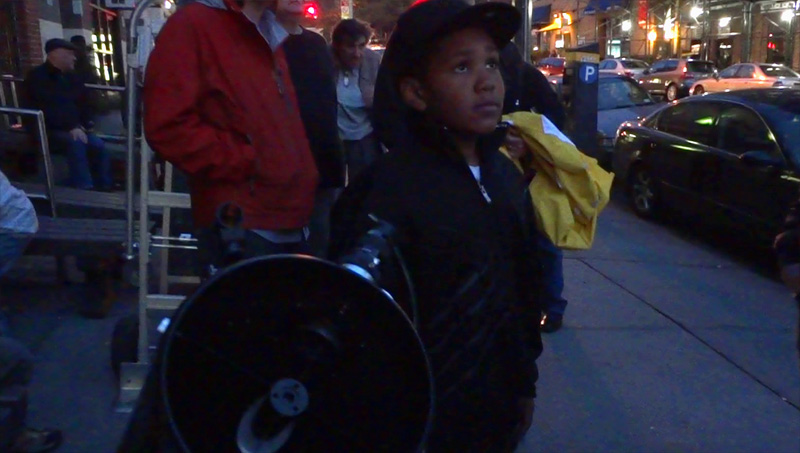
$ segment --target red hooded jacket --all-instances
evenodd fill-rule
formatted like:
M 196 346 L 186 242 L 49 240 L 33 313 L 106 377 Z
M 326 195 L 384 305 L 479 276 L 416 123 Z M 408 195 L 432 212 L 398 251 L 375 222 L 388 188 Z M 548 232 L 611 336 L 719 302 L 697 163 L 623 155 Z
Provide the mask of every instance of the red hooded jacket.
M 307 225 L 311 214 L 318 177 L 317 171 L 304 130 L 287 64 L 282 49 L 274 52 L 255 24 L 248 19 L 234 0 L 224 0 L 225 9 L 195 3 L 185 6 L 171 16 L 160 32 L 148 62 L 144 87 L 144 127 L 148 143 L 161 156 L 189 175 L 194 221 L 196 227 L 207 227 L 213 223 L 216 209 L 225 202 L 237 203 L 244 211 L 244 228 L 272 230 L 301 228 Z

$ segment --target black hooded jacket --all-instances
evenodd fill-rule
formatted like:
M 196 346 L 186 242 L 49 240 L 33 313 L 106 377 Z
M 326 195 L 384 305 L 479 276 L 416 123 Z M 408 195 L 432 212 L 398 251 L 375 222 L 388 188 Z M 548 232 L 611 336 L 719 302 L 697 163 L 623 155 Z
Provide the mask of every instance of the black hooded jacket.
M 491 201 L 487 201 L 467 164 L 449 143 L 446 130 L 430 125 L 412 126 L 408 128 L 413 131 L 408 144 L 382 156 L 346 189 L 335 206 L 332 216 L 332 251 L 334 260 L 344 253 L 371 227 L 370 214 L 390 223 L 398 230 L 395 237 L 415 288 L 419 315 L 419 332 L 429 354 L 437 393 L 437 417 L 451 418 L 475 411 L 476 405 L 463 404 L 465 394 L 479 394 L 480 415 L 472 415 L 476 423 L 482 419 L 491 426 L 491 418 L 514 412 L 508 405 L 518 397 L 534 397 L 538 374 L 535 361 L 542 351 L 541 337 L 537 329 L 539 310 L 536 299 L 539 269 L 531 233 L 535 227 L 531 200 L 519 171 L 486 138 L 480 145 L 481 183 Z

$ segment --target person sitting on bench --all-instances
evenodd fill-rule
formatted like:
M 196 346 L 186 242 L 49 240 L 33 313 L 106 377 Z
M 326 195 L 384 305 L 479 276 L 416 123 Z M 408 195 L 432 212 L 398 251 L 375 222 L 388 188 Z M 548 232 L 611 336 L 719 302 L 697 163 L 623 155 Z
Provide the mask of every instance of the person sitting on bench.
M 81 189 L 111 190 L 113 187 L 110 157 L 102 140 L 90 132 L 93 124 L 88 91 L 79 75 L 74 72 L 76 58 L 74 45 L 64 39 L 50 39 L 45 46 L 47 57 L 46 62 L 30 71 L 25 79 L 25 91 L 27 107 L 44 112 L 47 134 L 51 146 L 66 150 L 70 176 L 68 185 Z

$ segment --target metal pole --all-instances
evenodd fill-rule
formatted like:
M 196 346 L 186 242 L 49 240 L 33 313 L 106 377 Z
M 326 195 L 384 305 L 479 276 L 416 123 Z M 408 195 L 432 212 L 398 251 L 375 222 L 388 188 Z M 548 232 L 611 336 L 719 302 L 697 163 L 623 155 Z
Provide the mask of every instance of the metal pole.
M 515 0 L 515 6 L 520 13 L 522 17 L 520 28 L 515 37 L 516 46 L 522 55 L 523 60 L 526 62 L 530 62 L 531 45 L 531 19 L 530 0 Z
M 708 0 L 704 0 L 703 13 L 703 29 L 701 43 L 702 41 L 702 46 L 701 59 L 705 60 L 709 60 L 710 50 L 710 42 L 709 38 L 710 30 L 710 15 L 709 2 Z
M 6 106 L 5 83 L 4 78 L 0 80 L 0 106 Z M 3 119 L 3 123 L 6 128 L 10 127 L 11 124 L 8 115 L 2 115 Z
M 752 10 L 753 4 L 749 1 L 745 1 L 743 4 L 743 43 L 740 58 L 741 62 L 746 62 L 751 61 L 750 57 L 752 46 L 751 39 L 752 41 L 752 30 L 753 26 L 752 21 Z
M 57 217 L 56 206 L 54 195 L 55 186 L 54 181 L 53 167 L 50 153 L 48 137 L 46 131 L 44 114 L 42 111 L 38 111 L 37 116 L 37 125 L 40 138 L 40 142 L 45 168 L 47 191 L 52 217 Z
M 126 115 L 128 120 L 127 137 L 126 176 L 126 233 L 125 260 L 132 260 L 134 256 L 133 251 L 134 201 L 134 191 L 135 163 L 134 154 L 136 126 L 137 122 L 136 115 L 137 99 L 136 99 L 138 63 L 137 59 L 138 45 L 138 31 L 137 22 L 145 10 L 152 4 L 154 0 L 143 0 L 136 7 L 132 13 L 128 29 L 128 71 L 126 83 L 126 94 L 128 102 Z M 145 150 L 144 140 L 142 140 L 141 153 Z M 140 172 L 146 172 L 146 167 L 141 167 Z M 141 186 L 140 191 L 145 190 Z
M 12 101 L 12 106 L 16 108 L 20 108 L 19 100 L 18 98 L 16 86 L 16 80 L 11 80 L 10 84 Z M 22 121 L 20 116 L 16 116 L 16 124 L 21 124 Z
M 675 21 L 673 22 L 673 26 L 675 29 L 674 37 L 675 43 L 675 51 L 677 58 L 683 58 L 681 34 L 683 30 L 681 23 L 681 8 L 682 6 L 680 0 L 676 0 L 675 4 L 676 12 Z
M 37 127 L 40 140 L 40 149 L 44 160 L 46 179 L 46 195 L 49 201 L 52 217 L 57 217 L 56 206 L 54 195 L 55 186 L 54 181 L 54 174 L 50 152 L 49 143 L 46 132 L 45 126 L 44 113 L 38 110 L 25 109 L 9 107 L 4 107 L 0 106 L 0 113 L 7 114 L 12 114 L 16 116 L 24 115 L 37 117 Z

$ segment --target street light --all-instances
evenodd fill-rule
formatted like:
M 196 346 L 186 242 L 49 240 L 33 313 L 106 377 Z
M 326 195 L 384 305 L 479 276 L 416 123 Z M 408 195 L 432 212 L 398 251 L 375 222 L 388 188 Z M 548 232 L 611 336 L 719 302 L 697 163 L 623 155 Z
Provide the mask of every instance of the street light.
M 791 22 L 794 15 L 795 14 L 793 10 L 784 10 L 781 16 L 781 20 L 788 23 Z
M 693 6 L 690 11 L 690 15 L 693 19 L 697 20 L 698 17 L 703 14 L 703 9 L 697 6 Z
M 658 36 L 656 31 L 655 30 L 651 30 L 648 34 L 648 39 L 651 43 L 652 42 L 656 41 L 657 37 Z
M 627 32 L 631 31 L 632 27 L 632 24 L 630 20 L 626 20 L 622 22 L 621 27 L 621 28 L 623 32 Z

